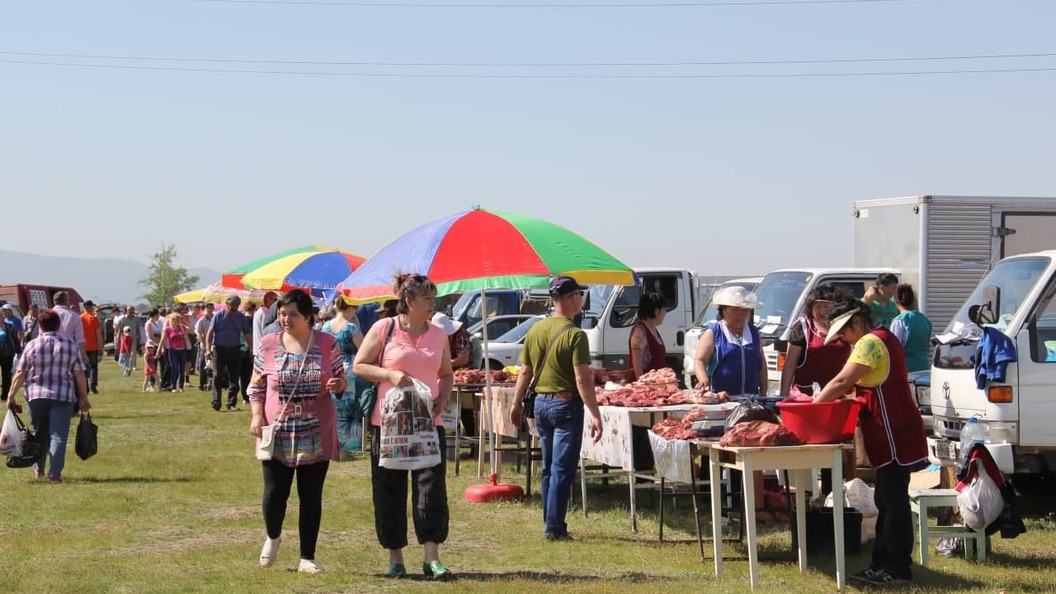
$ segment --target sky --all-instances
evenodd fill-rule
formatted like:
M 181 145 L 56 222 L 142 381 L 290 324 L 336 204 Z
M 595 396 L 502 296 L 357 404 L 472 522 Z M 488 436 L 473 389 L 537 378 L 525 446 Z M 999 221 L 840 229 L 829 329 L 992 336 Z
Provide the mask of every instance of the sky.
M 366 256 L 420 224 L 478 205 L 536 216 L 569 227 L 632 266 L 686 266 L 706 275 L 759 275 L 785 266 L 851 265 L 852 206 L 856 200 L 925 194 L 1054 196 L 1056 61 L 1056 3 L 1046 0 L 727 0 L 688 0 L 694 6 L 580 7 L 600 0 L 485 0 L 519 7 L 442 7 L 425 0 L 414 6 L 354 6 L 358 0 L 140 0 L 12 1 L 0 5 L 0 192 L 6 217 L 0 249 L 61 256 L 118 257 L 145 262 L 164 245 L 176 245 L 180 264 L 224 270 L 296 246 L 318 243 Z M 890 60 L 995 55 L 1019 57 L 929 60 Z M 861 73 L 932 72 L 918 75 L 860 75 Z

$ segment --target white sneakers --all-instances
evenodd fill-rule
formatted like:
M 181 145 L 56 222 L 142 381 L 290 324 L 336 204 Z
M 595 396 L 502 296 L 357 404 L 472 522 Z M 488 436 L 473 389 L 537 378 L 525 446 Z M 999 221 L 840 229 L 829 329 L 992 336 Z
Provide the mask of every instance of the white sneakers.
M 281 537 L 273 539 L 267 538 L 261 551 L 260 558 L 260 567 L 269 567 L 274 563 L 281 544 Z
M 263 568 L 270 567 L 275 562 L 281 543 L 281 537 L 273 539 L 267 538 L 262 548 L 260 556 L 260 566 Z M 301 559 L 297 571 L 301 573 L 316 574 L 323 571 L 313 560 Z

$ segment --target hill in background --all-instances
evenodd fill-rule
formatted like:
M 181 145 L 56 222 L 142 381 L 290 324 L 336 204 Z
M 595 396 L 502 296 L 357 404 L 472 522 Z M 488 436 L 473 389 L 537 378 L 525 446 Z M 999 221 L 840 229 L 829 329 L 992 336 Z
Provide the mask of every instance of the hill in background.
M 148 274 L 148 265 L 133 261 L 113 258 L 90 258 L 56 257 L 0 250 L 0 284 L 28 283 L 70 287 L 76 289 L 84 299 L 90 299 L 98 303 L 112 302 L 137 304 L 142 301 L 139 297 L 146 289 L 137 283 Z M 199 287 L 220 279 L 221 271 L 202 267 L 188 268 L 188 274 L 200 276 Z

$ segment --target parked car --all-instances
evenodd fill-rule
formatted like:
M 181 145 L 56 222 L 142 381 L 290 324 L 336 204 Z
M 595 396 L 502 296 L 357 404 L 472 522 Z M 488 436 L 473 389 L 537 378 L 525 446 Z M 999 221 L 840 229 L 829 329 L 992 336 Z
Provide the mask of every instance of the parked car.
M 507 315 L 492 316 L 487 319 L 488 338 L 495 338 L 503 335 L 525 321 L 536 316 L 532 314 L 509 314 Z M 471 337 L 482 338 L 483 330 L 483 320 L 475 323 L 468 327 L 467 330 Z
M 488 361 L 486 366 L 483 359 L 483 346 L 479 338 L 473 341 L 474 349 L 474 367 L 480 368 L 501 369 L 507 366 L 518 364 L 521 351 L 523 347 L 525 338 L 530 328 L 546 316 L 538 315 L 531 317 L 499 337 L 488 341 Z

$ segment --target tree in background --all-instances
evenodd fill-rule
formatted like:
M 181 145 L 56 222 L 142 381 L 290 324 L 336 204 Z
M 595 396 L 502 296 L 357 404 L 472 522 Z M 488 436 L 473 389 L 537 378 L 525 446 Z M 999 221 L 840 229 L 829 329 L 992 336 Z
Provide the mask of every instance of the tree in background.
M 140 296 L 153 305 L 165 305 L 173 303 L 175 295 L 192 289 L 199 281 L 199 277 L 195 275 L 189 275 L 185 268 L 174 264 L 177 255 L 176 246 L 162 244 L 162 250 L 152 255 L 147 277 L 139 280 L 138 284 L 148 288 L 148 292 Z

